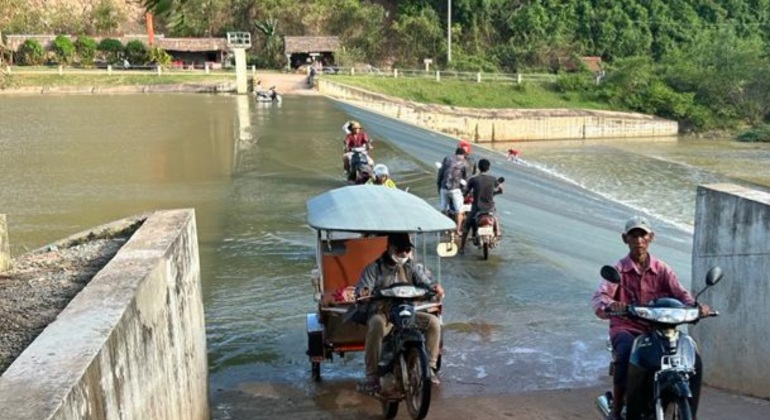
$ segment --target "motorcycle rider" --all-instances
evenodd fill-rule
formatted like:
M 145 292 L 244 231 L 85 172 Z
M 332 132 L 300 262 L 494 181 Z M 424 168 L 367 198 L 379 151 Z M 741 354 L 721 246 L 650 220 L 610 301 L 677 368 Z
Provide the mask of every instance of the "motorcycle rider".
M 388 235 L 388 244 L 387 249 L 380 258 L 368 265 L 364 270 L 356 286 L 355 292 L 357 297 L 367 296 L 382 288 L 388 287 L 396 283 L 405 283 L 433 290 L 440 300 L 445 292 L 440 284 L 432 282 L 425 272 L 423 267 L 412 260 L 412 251 L 413 246 L 408 233 L 393 233 Z M 385 301 L 373 301 L 364 309 L 368 316 L 365 350 L 366 380 L 359 387 L 360 392 L 373 393 L 380 390 L 378 368 L 383 338 L 392 328 L 387 319 L 387 306 Z M 439 354 L 440 324 L 438 317 L 424 312 L 416 312 L 416 323 L 425 334 L 426 351 L 430 360 L 431 378 L 434 384 L 441 383 L 436 375 L 437 362 Z
M 346 173 L 350 173 L 350 160 L 353 153 L 352 148 L 365 147 L 367 151 L 371 149 L 371 143 L 367 133 L 364 132 L 361 125 L 358 121 L 351 121 L 348 125 L 351 132 L 347 134 L 344 140 L 345 148 L 343 159 L 344 168 Z M 373 159 L 368 158 L 370 165 L 373 165 Z
M 644 304 L 657 298 L 668 297 L 676 298 L 686 305 L 695 305 L 694 298 L 690 294 L 679 282 L 675 273 L 667 264 L 649 253 L 649 247 L 654 240 L 655 236 L 652 226 L 646 218 L 637 215 L 627 221 L 621 237 L 629 249 L 629 254 L 614 265 L 622 277 L 619 285 L 603 280 L 594 293 L 591 302 L 594 311 L 600 319 L 610 319 L 610 337 L 615 355 L 615 361 L 613 379 L 613 404 L 609 419 L 621 419 L 624 400 L 626 404 L 626 420 L 639 419 L 642 412 L 652 399 L 652 378 L 640 367 L 630 362 L 632 347 L 635 338 L 651 331 L 651 327 L 642 321 L 621 317 L 610 317 L 608 313 L 615 312 L 624 312 L 630 303 Z M 692 413 L 696 413 L 702 377 L 702 368 L 699 355 L 696 359 L 696 373 L 690 380 L 692 395 Z M 700 305 L 700 315 L 706 315 L 711 311 L 707 305 Z
M 373 169 L 374 173 L 374 177 L 369 179 L 368 184 L 381 185 L 385 186 L 389 188 L 397 188 L 395 183 L 389 176 L 389 171 L 386 165 L 382 164 L 376 164 Z
M 475 236 L 477 225 L 477 216 L 481 213 L 494 213 L 495 209 L 494 195 L 503 193 L 503 187 L 495 177 L 488 175 L 488 172 L 491 167 L 491 162 L 486 159 L 481 159 L 478 164 L 479 174 L 471 178 L 468 183 L 466 194 L 471 194 L 473 197 L 470 214 L 466 218 L 463 228 L 460 246 L 458 252 L 463 253 L 469 231 L 472 227 Z M 497 217 L 495 217 L 495 233 L 498 237 L 502 235 Z
M 468 178 L 477 174 L 477 165 L 476 160 L 471 156 L 471 142 L 467 140 L 460 140 L 457 147 L 461 148 L 465 151 L 466 159 L 467 170 Z
M 449 206 L 452 205 L 456 211 L 457 235 L 461 233 L 464 217 L 464 213 L 462 212 L 463 198 L 462 188 L 467 179 L 468 168 L 467 167 L 465 149 L 458 147 L 454 155 L 445 157 L 442 163 L 437 176 L 437 185 L 440 196 L 440 203 L 441 211 L 446 215 L 449 211 Z

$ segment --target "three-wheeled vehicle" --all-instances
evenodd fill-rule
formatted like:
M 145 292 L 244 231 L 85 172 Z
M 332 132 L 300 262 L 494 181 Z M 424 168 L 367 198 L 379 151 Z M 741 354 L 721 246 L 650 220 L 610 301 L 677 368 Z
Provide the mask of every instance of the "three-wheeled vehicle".
M 308 355 L 310 359 L 312 376 L 316 380 L 321 380 L 321 363 L 331 361 L 335 352 L 342 358 L 346 352 L 364 351 L 366 326 L 347 321 L 343 317 L 356 300 L 354 292 L 355 286 L 365 267 L 379 258 L 386 250 L 388 233 L 409 233 L 415 246 L 413 261 L 423 266 L 434 282 L 441 282 L 440 258 L 456 255 L 458 247 L 452 242 L 440 243 L 441 234 L 455 229 L 455 223 L 420 198 L 407 192 L 375 185 L 355 185 L 336 189 L 312 198 L 307 202 L 308 224 L 317 231 L 316 267 L 313 271 L 312 280 L 317 310 L 307 315 Z M 440 317 L 442 308 L 440 301 L 432 305 L 419 305 Z M 383 402 L 384 410 L 387 404 Z

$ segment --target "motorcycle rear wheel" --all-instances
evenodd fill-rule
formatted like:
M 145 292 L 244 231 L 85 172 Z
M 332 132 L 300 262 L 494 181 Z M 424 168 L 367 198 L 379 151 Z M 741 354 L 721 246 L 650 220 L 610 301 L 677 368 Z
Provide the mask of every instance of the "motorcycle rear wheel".
M 399 403 L 398 401 L 386 400 L 382 400 L 381 402 L 383 417 L 386 419 L 392 419 L 396 417 L 398 413 Z
M 428 359 L 425 349 L 421 347 L 409 347 L 401 359 L 401 363 L 405 365 L 406 377 L 403 378 L 406 397 L 405 403 L 411 418 L 417 420 L 423 419 L 427 416 L 430 404 L 432 384 L 430 378 Z
M 489 252 L 489 244 L 486 242 L 484 242 L 483 247 L 483 260 L 488 260 Z

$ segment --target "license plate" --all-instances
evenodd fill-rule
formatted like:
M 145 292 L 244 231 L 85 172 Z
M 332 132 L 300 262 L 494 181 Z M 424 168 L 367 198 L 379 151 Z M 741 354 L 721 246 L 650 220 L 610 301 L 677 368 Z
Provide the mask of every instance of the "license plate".
M 493 235 L 494 231 L 493 227 L 491 226 L 487 226 L 483 227 L 479 227 L 478 230 L 478 235 L 489 235 L 489 236 Z

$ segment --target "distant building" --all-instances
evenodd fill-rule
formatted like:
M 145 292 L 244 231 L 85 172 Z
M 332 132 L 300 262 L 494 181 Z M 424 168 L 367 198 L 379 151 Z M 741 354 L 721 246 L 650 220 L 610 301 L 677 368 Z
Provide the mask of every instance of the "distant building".
M 602 72 L 602 59 L 598 56 L 584 56 L 582 57 L 578 57 L 579 63 L 570 57 L 555 57 L 552 61 L 551 66 L 553 71 L 561 71 L 574 72 L 578 71 L 581 63 L 591 72 L 595 74 Z
M 336 65 L 335 54 L 340 48 L 340 42 L 337 36 L 284 36 L 284 50 L 287 60 L 287 65 L 289 69 L 296 69 L 301 66 L 319 62 L 324 66 L 331 66 Z

